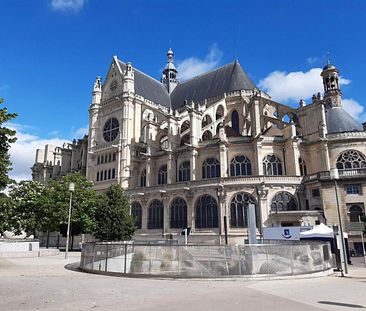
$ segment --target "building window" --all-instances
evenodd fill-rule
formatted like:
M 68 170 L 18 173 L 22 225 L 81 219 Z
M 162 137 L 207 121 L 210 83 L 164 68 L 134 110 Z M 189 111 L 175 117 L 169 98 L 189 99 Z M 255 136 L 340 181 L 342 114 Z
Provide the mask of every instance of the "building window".
M 101 158 L 100 163 L 101 164 L 105 163 L 104 162 L 104 156 L 101 156 L 100 160 Z
M 307 169 L 305 161 L 301 158 L 299 158 L 299 162 L 300 174 L 302 176 L 306 176 L 307 174 Z
M 234 158 L 232 160 L 230 164 L 230 175 L 233 176 L 243 176 L 252 175 L 251 164 L 250 160 L 246 157 L 241 155 L 242 156 L 237 156 Z
M 112 161 L 115 161 L 116 159 L 116 153 L 113 153 L 112 157 Z
M 185 161 L 183 162 L 182 162 L 179 168 L 178 176 L 178 180 L 179 182 L 190 181 L 190 163 L 189 161 Z
M 111 169 L 109 169 L 108 172 L 108 179 L 111 179 Z
M 141 204 L 137 202 L 133 202 L 131 206 L 131 213 L 135 221 L 135 225 L 137 229 L 141 229 L 142 225 L 142 209 Z
M 298 210 L 298 207 L 297 202 L 293 195 L 287 192 L 278 192 L 273 198 L 271 204 L 271 211 L 274 212 L 287 211 L 291 211 Z
M 273 155 L 267 155 L 263 160 L 263 169 L 264 175 L 271 176 L 283 175 L 281 162 L 277 156 Z
M 119 123 L 117 119 L 115 118 L 111 118 L 109 119 L 108 119 L 104 126 L 103 131 L 103 137 L 106 142 L 111 142 L 115 140 L 118 134 L 119 130 Z
M 103 171 L 100 171 L 100 181 L 103 181 Z
M 239 122 L 239 116 L 237 111 L 235 110 L 233 110 L 231 115 L 232 127 L 237 133 L 240 133 Z
M 207 130 L 203 133 L 202 138 L 203 142 L 204 141 L 212 139 L 212 133 L 208 130 Z
M 249 204 L 254 204 L 256 212 L 256 222 L 257 228 L 259 225 L 259 212 L 257 209 L 256 202 L 253 196 L 247 193 L 242 192 L 235 194 L 230 204 L 230 226 L 233 228 L 244 228 L 248 227 L 247 211 Z
M 140 177 L 140 187 L 146 187 L 146 169 L 145 169 L 141 172 Z
M 116 178 L 115 177 L 115 168 L 113 168 L 112 171 L 112 179 Z
M 167 165 L 164 165 L 160 167 L 158 173 L 158 185 L 168 184 L 167 183 Z
M 104 173 L 104 180 L 107 180 L 107 170 L 105 170 Z
M 171 204 L 170 211 L 170 228 L 186 228 L 187 226 L 187 206 L 186 201 L 182 198 L 180 197 L 176 197 Z
M 352 194 L 350 195 L 354 194 L 358 195 L 361 194 L 361 186 L 359 185 L 354 184 L 352 185 L 347 185 L 346 188 L 346 193 L 348 194 Z
M 209 158 L 203 162 L 202 171 L 202 178 L 204 179 L 215 178 L 220 177 L 220 164 L 218 160 L 213 158 Z
M 312 197 L 320 197 L 320 189 L 318 188 L 314 189 L 312 189 Z
M 337 162 L 336 165 L 339 170 L 356 169 L 362 168 L 366 168 L 366 159 L 364 155 L 358 151 L 354 150 L 348 150 L 344 152 L 337 158 Z
M 216 200 L 211 196 L 209 195 L 203 195 L 198 198 L 198 199 L 196 203 L 195 210 L 195 227 L 198 228 L 217 228 L 218 226 L 218 208 Z
M 148 223 L 147 225 L 148 229 L 159 229 L 163 228 L 163 211 L 164 207 L 162 202 L 156 199 L 154 199 L 150 204 L 148 210 Z
M 100 156 L 98 156 L 97 159 L 97 165 L 101 164 L 100 163 Z
M 112 160 L 112 155 L 110 153 L 108 156 L 108 161 L 111 162 Z
M 349 212 L 350 222 L 360 222 L 360 218 L 364 215 L 363 209 L 359 206 L 357 205 L 353 205 L 349 208 Z
M 99 180 L 99 172 L 97 172 L 96 179 L 97 183 Z

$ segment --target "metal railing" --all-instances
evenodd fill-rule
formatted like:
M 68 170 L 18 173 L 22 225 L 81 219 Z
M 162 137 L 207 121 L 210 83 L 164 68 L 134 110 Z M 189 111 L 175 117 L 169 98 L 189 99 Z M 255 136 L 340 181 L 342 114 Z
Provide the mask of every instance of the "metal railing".
M 291 244 L 266 244 L 231 246 L 219 245 L 172 245 L 150 244 L 135 244 L 128 242 L 120 243 L 84 243 L 82 250 L 80 268 L 85 271 L 126 275 L 192 278 L 253 277 L 271 277 L 306 274 L 330 270 L 333 264 L 329 243 Z

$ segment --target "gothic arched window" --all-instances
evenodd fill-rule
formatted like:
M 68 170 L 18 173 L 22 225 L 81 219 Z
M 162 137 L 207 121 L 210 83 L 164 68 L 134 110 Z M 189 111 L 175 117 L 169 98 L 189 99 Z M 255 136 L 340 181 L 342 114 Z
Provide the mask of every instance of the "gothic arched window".
M 158 185 L 168 184 L 167 183 L 167 165 L 164 165 L 160 167 L 158 173 Z
M 186 181 L 190 181 L 190 161 L 185 161 L 180 164 L 178 175 L 178 181 L 181 182 Z
M 273 175 L 283 175 L 281 162 L 277 156 L 273 155 L 267 155 L 263 160 L 263 169 L 264 175 L 270 176 Z
M 361 218 L 364 214 L 364 213 L 361 207 L 357 205 L 353 205 L 349 208 L 349 212 L 350 222 L 360 222 L 360 216 Z
M 111 142 L 115 140 L 118 134 L 119 130 L 119 123 L 117 119 L 113 117 L 113 118 L 108 119 L 105 124 L 103 130 L 103 137 L 106 142 Z
M 140 187 L 146 187 L 146 169 L 142 170 L 142 171 L 140 175 Z
M 182 198 L 180 197 L 176 197 L 171 204 L 170 211 L 170 228 L 186 228 L 187 226 L 187 206 L 186 201 Z
M 299 161 L 300 175 L 302 176 L 306 176 L 307 174 L 307 169 L 305 161 L 301 158 L 299 158 L 298 161 Z
M 230 164 L 230 175 L 233 176 L 243 176 L 252 175 L 251 163 L 250 160 L 245 156 L 241 155 L 233 158 Z
M 131 213 L 135 221 L 135 226 L 138 228 L 136 229 L 141 229 L 142 225 L 142 209 L 141 204 L 137 202 L 133 202 L 131 206 Z
M 239 122 L 239 116 L 237 111 L 235 110 L 233 110 L 231 115 L 232 127 L 237 133 L 240 133 Z
M 248 227 L 247 211 L 249 204 L 254 204 L 256 213 L 256 222 L 257 228 L 259 225 L 259 213 L 255 199 L 252 195 L 244 192 L 236 193 L 232 199 L 230 205 L 230 226 L 234 228 L 244 228 Z
M 159 229 L 163 228 L 163 213 L 164 207 L 162 202 L 156 199 L 154 199 L 150 204 L 148 210 L 148 221 L 147 225 L 148 229 Z
M 297 202 L 295 198 L 292 194 L 282 191 L 284 192 L 278 192 L 273 198 L 271 204 L 271 211 L 274 212 L 287 211 L 291 211 L 298 210 L 298 206 Z
M 336 165 L 339 170 L 356 169 L 362 168 L 366 168 L 366 159 L 364 155 L 360 152 L 355 150 L 347 150 L 342 153 L 337 159 L 337 161 Z
M 208 195 L 202 195 L 197 199 L 195 207 L 195 228 L 218 228 L 218 208 L 216 200 L 212 196 Z
M 211 131 L 207 130 L 203 133 L 202 138 L 203 142 L 204 141 L 212 139 L 212 135 Z
M 213 158 L 209 158 L 203 162 L 202 171 L 202 178 L 204 179 L 215 178 L 220 177 L 220 164 L 218 160 Z

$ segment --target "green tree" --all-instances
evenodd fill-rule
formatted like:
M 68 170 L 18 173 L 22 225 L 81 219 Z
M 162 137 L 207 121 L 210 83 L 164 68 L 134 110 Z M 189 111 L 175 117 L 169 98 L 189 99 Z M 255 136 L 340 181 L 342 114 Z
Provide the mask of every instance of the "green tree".
M 125 240 L 130 240 L 135 232 L 135 225 L 133 217 L 130 214 L 130 205 L 127 197 L 119 185 L 113 185 L 106 191 L 108 192 L 99 195 L 98 197 L 95 214 L 96 228 L 95 233 L 96 239 L 112 241 Z
M 42 207 L 43 197 L 45 190 L 45 186 L 37 181 L 24 180 L 10 187 L 9 195 L 12 201 L 13 208 L 11 212 L 11 226 L 13 230 L 19 231 L 24 230 L 29 233 L 30 231 L 34 236 L 37 230 L 41 230 L 44 217 L 46 214 Z
M 67 224 L 70 199 L 69 185 L 72 181 L 75 185 L 75 190 L 72 194 L 72 207 L 71 222 L 74 226 L 74 228 L 78 228 L 77 234 L 82 233 L 92 233 L 95 227 L 94 216 L 96 198 L 96 194 L 92 187 L 94 185 L 83 176 L 78 173 L 70 173 L 62 178 L 60 181 L 50 181 L 45 193 L 43 207 L 47 209 L 53 208 L 56 212 L 56 219 L 51 221 L 47 225 L 49 231 L 58 231 L 61 224 Z
M 13 182 L 9 177 L 8 173 L 11 169 L 10 155 L 9 154 L 10 144 L 16 142 L 16 131 L 10 129 L 5 126 L 4 127 L 4 123 L 13 119 L 18 115 L 15 113 L 8 113 L 7 108 L 0 108 L 0 191 L 5 189 L 9 184 Z M 0 105 L 3 103 L 3 99 L 0 98 Z M 3 212 L 0 208 L 0 214 Z
M 12 210 L 13 206 L 12 201 L 9 196 L 3 193 L 0 193 L 0 233 L 2 233 L 7 230 L 10 230 L 12 227 L 11 223 L 12 215 Z

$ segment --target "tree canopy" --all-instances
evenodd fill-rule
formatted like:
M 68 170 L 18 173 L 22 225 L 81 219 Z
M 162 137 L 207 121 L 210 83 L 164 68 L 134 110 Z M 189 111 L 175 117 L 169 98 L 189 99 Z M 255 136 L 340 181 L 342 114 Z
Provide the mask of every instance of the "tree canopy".
M 13 119 L 18 115 L 15 113 L 8 113 L 7 108 L 3 107 L 4 108 L 0 108 L 0 191 L 4 189 L 13 181 L 9 178 L 8 173 L 11 169 L 10 155 L 9 154 L 10 144 L 16 142 L 16 131 L 10 129 L 5 126 L 4 127 L 4 123 Z M 4 104 L 3 103 L 3 99 L 0 98 L 0 105 Z
M 130 206 L 128 198 L 119 185 L 113 185 L 104 193 L 99 195 L 97 201 L 95 215 L 96 226 L 95 235 L 97 239 L 111 241 L 126 240 L 130 240 L 135 232 L 135 223 L 133 218 L 130 214 Z

